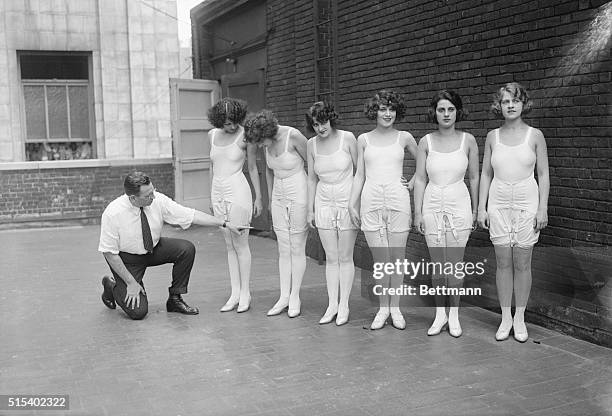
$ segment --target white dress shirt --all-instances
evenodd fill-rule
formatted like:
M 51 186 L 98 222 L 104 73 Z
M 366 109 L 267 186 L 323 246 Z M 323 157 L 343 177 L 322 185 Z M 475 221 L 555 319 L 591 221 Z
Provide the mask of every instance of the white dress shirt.
M 98 251 L 116 254 L 123 252 L 142 255 L 147 253 L 144 247 L 140 215 L 140 208 L 133 205 L 125 194 L 112 201 L 104 210 L 101 221 L 101 230 Z M 150 228 L 154 246 L 158 244 L 164 222 L 180 226 L 184 229 L 190 226 L 194 218 L 195 209 L 184 207 L 162 193 L 155 191 L 155 197 L 151 205 L 144 208 Z

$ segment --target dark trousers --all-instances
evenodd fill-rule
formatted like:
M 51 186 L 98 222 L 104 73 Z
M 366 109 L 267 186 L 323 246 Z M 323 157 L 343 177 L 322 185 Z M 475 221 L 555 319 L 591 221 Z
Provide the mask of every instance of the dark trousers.
M 195 257 L 195 246 L 189 240 L 162 237 L 154 248 L 152 253 L 141 255 L 120 252 L 119 255 L 128 270 L 139 284 L 144 288 L 143 278 L 147 267 L 170 263 L 174 264 L 172 271 L 172 284 L 169 288 L 169 294 L 186 294 L 191 271 Z M 132 319 L 143 319 L 148 311 L 148 303 L 146 294 L 140 293 L 140 305 L 132 309 L 127 307 L 125 301 L 127 286 L 121 277 L 111 268 L 116 284 L 113 290 L 113 294 L 116 302 L 126 313 Z

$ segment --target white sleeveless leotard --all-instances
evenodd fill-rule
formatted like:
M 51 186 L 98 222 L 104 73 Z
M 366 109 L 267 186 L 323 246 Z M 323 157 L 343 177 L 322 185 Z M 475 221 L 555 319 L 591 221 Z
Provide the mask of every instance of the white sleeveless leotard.
M 215 145 L 215 137 L 220 129 L 213 129 L 212 134 L 210 157 L 213 164 L 213 176 L 211 194 L 214 216 L 236 224 L 246 225 L 250 223 L 252 215 L 252 197 L 250 187 L 242 170 L 246 157 L 246 149 L 241 149 L 237 143 L 244 138 L 244 131 L 240 132 L 232 143 L 222 146 Z
M 350 153 L 344 149 L 344 136 L 346 132 L 338 130 L 340 137 L 340 144 L 338 150 L 328 155 L 317 153 L 317 137 L 310 138 L 313 142 L 314 170 L 319 180 L 317 184 L 315 196 L 315 223 L 318 229 L 348 230 L 357 228 L 351 221 L 348 208 L 353 177 L 353 163 Z
M 266 147 L 266 160 L 267 166 L 274 171 L 274 180 L 271 203 L 273 228 L 277 231 L 283 231 L 291 233 L 303 232 L 307 230 L 307 176 L 305 172 L 303 159 L 298 155 L 288 151 L 290 135 L 294 128 L 288 128 L 287 136 L 280 140 L 285 140 L 284 152 L 277 156 L 272 156 Z
M 411 214 L 410 197 L 409 192 L 401 182 L 403 168 L 404 150 L 399 141 L 401 132 L 398 131 L 396 140 L 393 144 L 385 146 L 378 146 L 370 144 L 368 135 L 365 134 L 366 145 L 364 151 L 364 158 L 366 178 L 361 196 L 361 230 L 366 231 L 380 231 L 385 228 L 392 232 L 404 232 L 410 230 Z
M 461 231 L 471 230 L 472 222 L 471 199 L 464 179 L 468 164 L 468 159 L 464 147 L 466 133 L 463 133 L 461 143 L 457 150 L 450 152 L 438 152 L 433 149 L 430 134 L 426 136 L 428 147 L 428 153 L 426 161 L 426 169 L 429 180 L 425 190 L 422 210 L 425 223 L 425 235 L 434 237 L 436 245 L 441 243 L 443 234 L 448 230 L 452 232 L 456 243 L 466 243 L 470 233 L 461 233 Z
M 534 231 L 533 222 L 539 206 L 539 192 L 538 185 L 534 177 L 534 170 L 536 162 L 536 154 L 528 143 L 533 129 L 529 127 L 524 140 L 520 145 L 510 146 L 501 143 L 499 136 L 499 129 L 495 129 L 495 144 L 492 149 L 491 162 L 494 174 L 490 187 L 487 210 L 489 215 L 490 227 L 490 239 L 494 245 L 515 246 L 526 248 L 534 245 L 539 237 L 539 232 Z

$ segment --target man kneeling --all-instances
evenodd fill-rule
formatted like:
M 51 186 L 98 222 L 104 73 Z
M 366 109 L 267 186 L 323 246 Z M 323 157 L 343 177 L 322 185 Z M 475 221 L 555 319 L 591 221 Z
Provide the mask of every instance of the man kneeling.
M 147 267 L 170 263 L 174 264 L 172 271 L 172 284 L 169 289 L 169 297 L 166 304 L 167 311 L 193 315 L 198 314 L 199 310 L 186 304 L 180 295 L 187 293 L 187 288 L 195 256 L 195 247 L 189 240 L 161 237 L 163 222 L 179 226 L 186 230 L 191 224 L 225 227 L 238 234 L 245 227 L 237 226 L 200 211 L 182 206 L 163 194 L 156 191 L 149 177 L 141 172 L 131 172 L 124 180 L 124 194 L 113 201 L 107 206 L 102 215 L 99 248 L 110 267 L 113 277 L 105 276 L 102 280 L 103 289 L 102 300 L 107 307 L 115 309 L 117 304 L 133 319 L 143 319 L 148 311 L 148 304 L 143 282 L 143 277 Z

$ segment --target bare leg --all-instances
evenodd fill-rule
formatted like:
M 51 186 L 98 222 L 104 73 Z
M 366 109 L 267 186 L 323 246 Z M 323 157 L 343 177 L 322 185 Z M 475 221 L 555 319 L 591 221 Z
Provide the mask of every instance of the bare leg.
M 495 246 L 496 262 L 496 281 L 498 297 L 500 303 L 502 315 L 502 320 L 496 335 L 496 340 L 502 340 L 507 338 L 513 322 L 511 311 L 511 307 L 513 288 L 513 271 L 512 248 L 507 246 Z
M 528 336 L 526 326 L 524 320 L 524 314 L 529 297 L 532 283 L 532 279 L 531 264 L 533 247 L 526 248 L 514 247 L 513 252 L 514 285 L 515 303 L 516 306 L 513 325 L 515 338 L 522 342 L 526 341 Z
M 353 283 L 355 271 L 353 257 L 354 246 L 357 235 L 357 230 L 344 230 L 338 232 L 339 236 L 339 252 L 340 274 L 340 303 L 339 308 L 345 310 L 348 316 L 348 303 Z

